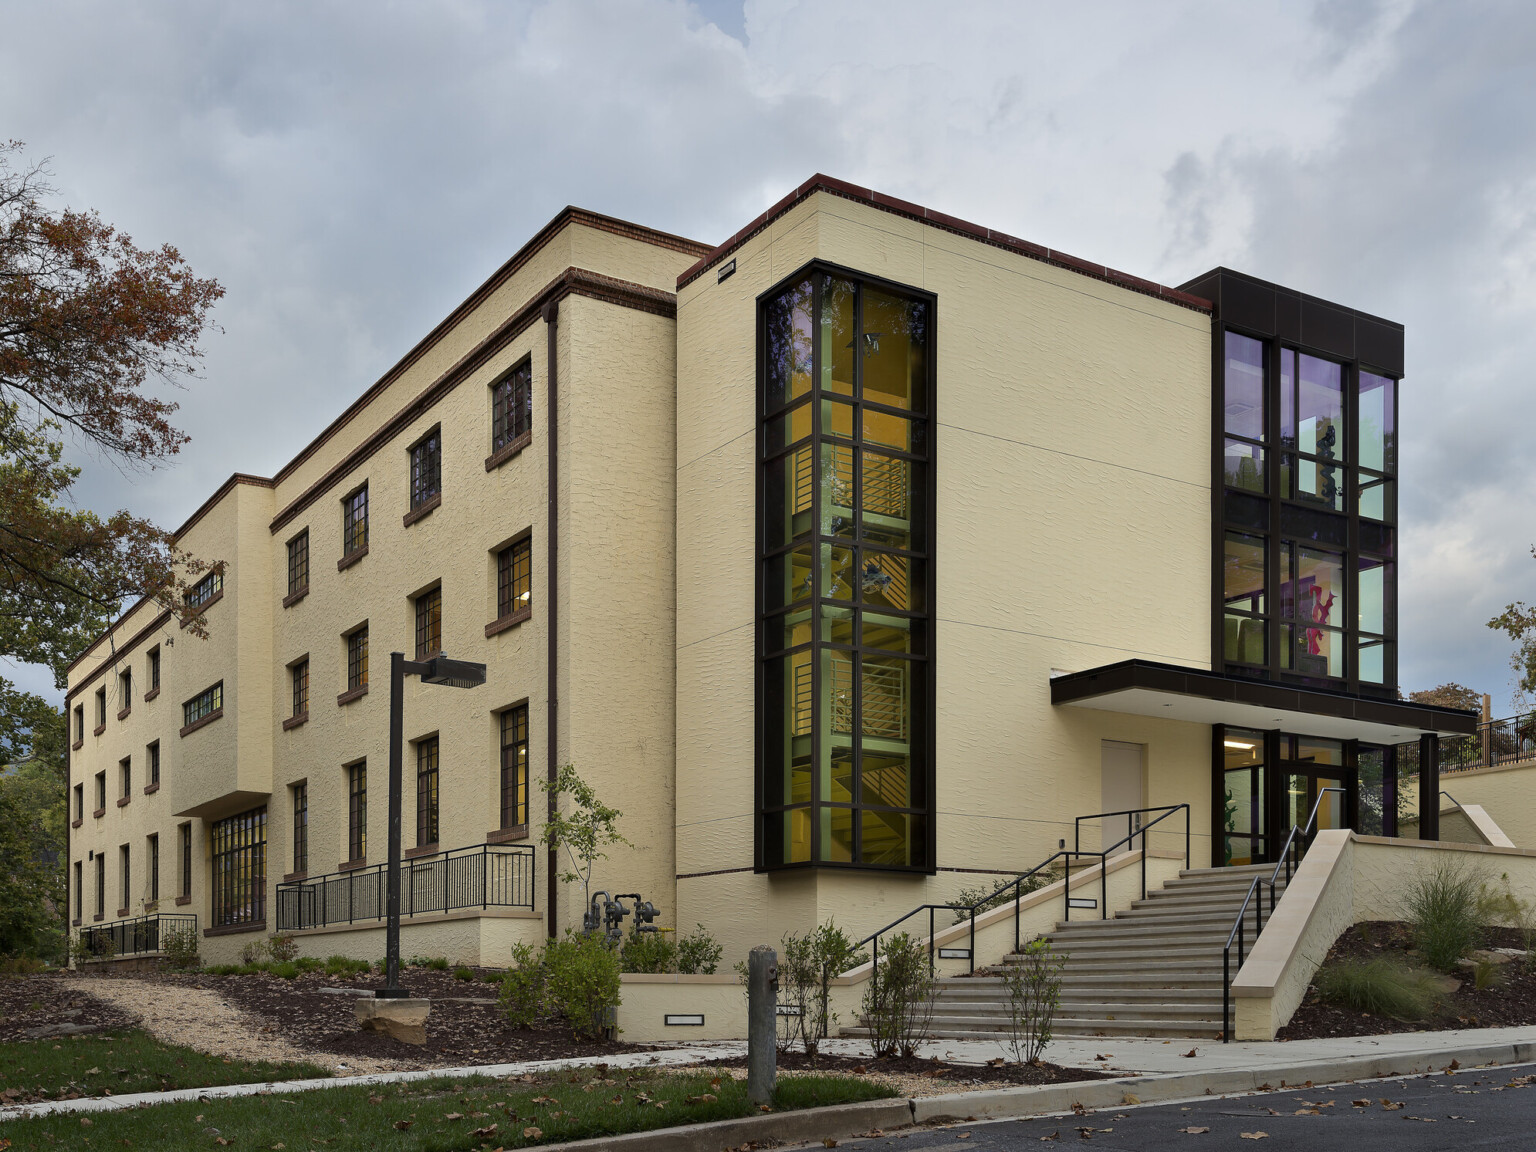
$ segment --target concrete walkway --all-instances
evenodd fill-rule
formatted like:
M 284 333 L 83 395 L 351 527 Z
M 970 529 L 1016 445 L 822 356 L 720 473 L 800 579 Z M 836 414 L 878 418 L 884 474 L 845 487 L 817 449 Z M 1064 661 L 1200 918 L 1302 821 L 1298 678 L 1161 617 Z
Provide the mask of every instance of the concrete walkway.
M 1101 1081 L 1094 1095 L 1119 1093 L 1130 1079 L 1136 1080 L 1136 1094 L 1143 1100 L 1198 1094 L 1208 1086 L 1213 1093 L 1252 1091 L 1264 1083 L 1317 1084 L 1442 1068 L 1454 1059 L 1463 1065 L 1524 1062 L 1536 1058 L 1536 1026 L 1276 1042 L 1222 1043 L 1134 1038 L 1064 1039 L 1052 1042 L 1045 1056 L 1059 1065 L 1120 1074 L 1115 1082 Z M 448 1077 L 506 1077 L 606 1063 L 609 1067 L 675 1066 L 746 1052 L 744 1041 L 716 1041 L 603 1058 L 499 1064 L 292 1081 L 258 1083 L 18 1105 L 0 1108 L 0 1120 L 63 1113 L 106 1111 L 162 1103 L 301 1091 L 352 1085 L 372 1085 Z M 1058 1094 L 1083 1096 L 1093 1082 L 1074 1086 L 1002 1089 L 917 1100 L 915 1112 L 931 1117 L 947 1110 L 965 1115 L 1032 1114 L 1056 1110 Z M 992 1059 L 1013 1057 L 1001 1041 L 940 1041 L 924 1044 L 919 1055 L 981 1065 Z M 853 1056 L 870 1054 L 867 1041 L 838 1038 L 825 1043 L 828 1053 Z

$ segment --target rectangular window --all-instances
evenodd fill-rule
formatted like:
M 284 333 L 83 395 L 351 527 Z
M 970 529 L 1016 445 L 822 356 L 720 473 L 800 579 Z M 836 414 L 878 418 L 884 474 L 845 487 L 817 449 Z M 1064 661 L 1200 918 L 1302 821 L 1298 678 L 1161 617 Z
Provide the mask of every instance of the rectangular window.
M 130 846 L 126 844 L 122 844 L 119 851 L 120 863 L 120 904 L 121 914 L 125 914 L 131 910 Z
M 119 674 L 118 682 L 119 700 L 119 712 L 130 710 L 133 702 L 132 689 L 132 676 L 131 669 L 126 669 Z
M 85 731 L 84 710 L 83 705 L 77 705 L 74 710 L 75 732 L 75 743 L 83 742 Z
M 211 572 L 206 575 L 186 593 L 185 600 L 187 607 L 194 611 L 209 603 L 217 595 L 222 592 L 222 574 L 218 572 Z
M 160 685 L 161 650 L 157 647 L 148 652 L 148 691 L 155 691 L 159 689 Z
M 184 727 L 189 726 L 222 709 L 222 680 L 184 703 Z
M 348 847 L 349 861 L 360 861 L 366 859 L 367 841 L 367 785 L 366 762 L 347 767 L 348 797 Z
M 765 300 L 761 313 L 758 508 L 760 518 L 758 675 L 762 805 L 757 820 L 757 858 L 762 868 L 821 865 L 929 871 L 933 865 L 931 734 L 935 704 L 929 672 L 934 521 L 932 498 L 933 299 L 910 291 L 815 268 Z
M 410 508 L 415 510 L 441 494 L 441 429 L 435 429 L 410 449 Z
M 439 742 L 436 736 L 417 741 L 417 848 L 438 843 L 439 833 Z
M 159 899 L 160 872 L 159 859 L 159 834 L 153 834 L 147 837 L 146 854 L 146 864 L 148 875 L 148 899 L 153 902 Z
M 190 898 L 192 887 L 192 828 L 189 822 L 179 825 L 180 883 L 179 896 Z
M 504 618 L 531 608 L 531 537 L 526 537 L 499 551 L 497 555 L 497 590 L 498 616 Z
M 74 901 L 73 905 L 76 921 L 83 919 L 84 914 L 83 897 L 83 865 L 82 861 L 76 861 L 73 866 L 74 885 L 73 889 Z
M 296 873 L 306 873 L 308 868 L 307 859 L 308 852 L 307 831 L 307 784 L 293 785 L 293 849 L 292 870 Z
M 309 533 L 307 528 L 287 543 L 287 595 L 291 597 L 307 590 L 309 585 Z
M 368 544 L 368 486 L 365 484 L 342 500 L 343 510 L 343 550 L 344 558 L 362 551 Z
M 520 705 L 500 713 L 500 790 L 501 828 L 511 828 L 528 824 L 528 709 L 526 705 Z
M 120 773 L 120 798 L 125 799 L 131 797 L 131 758 L 125 757 L 119 761 Z
M 84 812 L 84 788 L 83 784 L 78 784 L 74 786 L 74 818 L 77 822 L 83 820 Z
M 430 590 L 415 599 L 415 659 L 422 660 L 442 652 L 442 631 L 441 624 L 442 606 L 441 587 Z
M 212 876 L 213 891 L 212 912 L 213 923 L 218 926 L 261 923 L 265 920 L 265 878 L 266 808 L 264 806 L 211 824 Z
M 351 690 L 368 686 L 368 629 L 366 625 L 350 633 L 346 638 L 347 664 L 347 690 Z
M 307 715 L 308 709 L 309 674 L 309 663 L 307 659 L 298 662 L 291 667 L 291 701 L 292 705 L 291 716 L 296 717 Z
M 531 431 L 532 403 L 531 364 L 525 362 L 492 386 L 493 421 L 492 452 L 496 452 Z
M 105 915 L 105 853 L 97 853 L 95 860 L 95 902 L 94 915 L 97 920 L 103 919 Z
M 95 693 L 96 711 L 96 728 L 100 730 L 105 728 L 107 720 L 107 689 L 103 686 Z
M 98 812 L 105 810 L 107 794 L 106 771 L 96 773 L 95 777 L 96 787 L 96 802 L 95 807 Z
M 158 785 L 160 781 L 160 743 L 156 741 L 146 746 L 147 785 Z

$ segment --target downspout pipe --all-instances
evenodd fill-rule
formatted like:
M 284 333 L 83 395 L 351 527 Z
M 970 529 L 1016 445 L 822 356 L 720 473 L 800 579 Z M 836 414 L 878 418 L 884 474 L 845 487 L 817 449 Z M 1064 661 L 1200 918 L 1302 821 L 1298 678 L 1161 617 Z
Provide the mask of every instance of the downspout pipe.
M 547 794 L 547 817 L 552 820 L 557 812 L 557 797 L 552 788 L 558 777 L 557 723 L 558 717 L 558 560 L 559 556 L 558 419 L 558 366 L 557 345 L 559 301 L 553 300 L 544 305 L 543 314 L 547 335 L 547 495 L 547 535 L 548 577 L 545 591 L 547 648 L 546 669 L 546 723 L 547 779 L 550 789 Z M 552 845 L 547 852 L 546 887 L 547 933 L 551 939 L 557 936 L 557 909 L 558 887 L 556 850 Z

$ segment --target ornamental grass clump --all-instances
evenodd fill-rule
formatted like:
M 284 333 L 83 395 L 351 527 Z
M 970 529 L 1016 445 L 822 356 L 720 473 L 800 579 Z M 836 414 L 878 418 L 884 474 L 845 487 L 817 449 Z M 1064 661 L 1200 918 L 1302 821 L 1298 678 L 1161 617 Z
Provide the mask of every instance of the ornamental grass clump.
M 1365 961 L 1345 961 L 1329 964 L 1320 969 L 1313 983 L 1321 999 L 1356 1011 L 1408 1021 L 1422 1020 L 1431 1013 L 1440 998 L 1433 973 L 1411 967 L 1394 959 L 1384 957 Z
M 1463 957 L 1476 946 L 1482 933 L 1483 921 L 1479 906 L 1484 886 L 1479 875 L 1459 859 L 1443 857 L 1424 869 L 1409 886 L 1405 900 L 1406 918 L 1410 926 L 1415 948 L 1426 963 L 1441 971 L 1450 972 Z

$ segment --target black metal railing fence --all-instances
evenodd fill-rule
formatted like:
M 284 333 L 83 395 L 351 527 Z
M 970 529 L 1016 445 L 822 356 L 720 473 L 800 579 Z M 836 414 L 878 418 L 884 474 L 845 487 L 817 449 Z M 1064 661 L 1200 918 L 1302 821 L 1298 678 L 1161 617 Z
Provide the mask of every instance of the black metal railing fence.
M 195 914 L 153 914 L 82 928 L 80 934 L 84 947 L 90 955 L 101 957 L 121 957 L 159 953 L 166 935 L 171 932 L 190 931 L 195 938 L 197 931 L 197 918 Z

